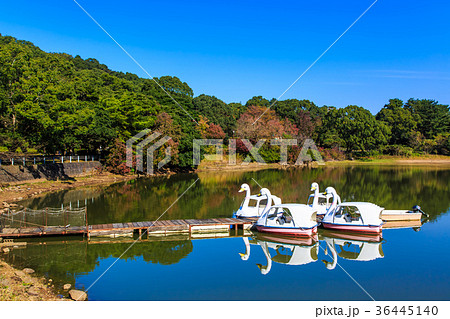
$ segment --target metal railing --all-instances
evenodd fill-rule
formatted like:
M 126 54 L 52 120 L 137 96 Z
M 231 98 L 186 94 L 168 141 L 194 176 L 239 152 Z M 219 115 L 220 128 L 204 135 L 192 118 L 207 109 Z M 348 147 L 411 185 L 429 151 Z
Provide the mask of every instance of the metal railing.
M 28 165 L 32 165 L 53 163 L 66 163 L 79 162 L 100 161 L 100 155 L 72 155 L 60 156 L 62 155 L 54 156 L 50 155 L 48 156 L 13 156 L 7 157 L 3 156 L 0 160 L 0 166 L 5 165 L 13 165 L 11 166 L 20 165 L 24 166 Z

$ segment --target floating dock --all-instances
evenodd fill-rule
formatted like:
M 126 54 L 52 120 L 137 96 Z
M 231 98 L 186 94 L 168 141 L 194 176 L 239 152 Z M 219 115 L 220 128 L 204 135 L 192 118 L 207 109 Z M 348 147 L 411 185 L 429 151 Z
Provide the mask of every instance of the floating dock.
M 76 235 L 85 235 L 89 238 L 94 236 L 111 237 L 113 238 L 118 237 L 129 236 L 136 232 L 140 234 L 146 232 L 149 236 L 156 235 L 154 236 L 177 234 L 214 233 L 229 232 L 233 231 L 237 233 L 239 229 L 246 230 L 250 229 L 253 225 L 255 219 L 217 218 L 209 219 L 191 219 L 163 220 L 144 222 L 136 222 L 120 223 L 104 224 L 80 226 L 44 226 L 36 227 L 4 228 L 0 230 L 0 238 L 34 237 L 53 236 Z

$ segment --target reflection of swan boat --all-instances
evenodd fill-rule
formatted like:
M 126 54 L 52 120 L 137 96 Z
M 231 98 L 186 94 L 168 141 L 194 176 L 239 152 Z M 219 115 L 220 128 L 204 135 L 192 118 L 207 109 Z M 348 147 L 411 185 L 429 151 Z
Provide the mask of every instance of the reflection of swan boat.
M 310 246 L 318 242 L 318 235 L 316 234 L 306 237 L 302 237 L 282 236 L 274 234 L 262 233 L 258 233 L 257 235 L 257 239 L 259 240 L 276 242 L 279 243 L 284 244 L 299 245 Z
M 266 198 L 256 195 L 251 195 L 250 189 L 249 185 L 244 183 L 239 191 L 240 192 L 246 192 L 246 195 L 238 210 L 233 214 L 233 217 L 242 218 L 255 217 L 259 217 L 266 207 L 269 202 L 271 206 L 272 205 L 281 204 L 281 199 L 273 194 L 270 198 Z
M 322 225 L 326 228 L 347 231 L 353 232 L 374 233 L 381 233 L 383 222 L 381 218 L 381 213 L 383 208 L 371 203 L 361 202 L 347 202 L 339 204 L 335 209 L 328 210 L 322 221 Z M 333 195 L 333 197 L 337 196 L 336 192 L 333 187 L 328 187 L 325 192 Z
M 420 228 L 422 225 L 422 221 L 420 220 L 403 220 L 401 221 L 394 220 L 390 221 L 386 221 L 383 225 L 383 229 L 391 229 L 410 228 Z
M 258 236 L 257 239 L 258 244 L 260 245 L 267 260 L 267 265 L 257 264 L 262 274 L 266 274 L 271 270 L 272 262 L 289 265 L 304 265 L 318 260 L 318 252 L 319 246 L 317 241 L 313 240 L 305 240 L 297 238 L 296 240 L 264 235 L 266 236 Z M 275 250 L 275 255 L 271 256 L 269 248 Z M 285 241 L 295 242 L 295 244 L 288 243 Z M 309 244 L 303 244 L 303 242 L 307 242 Z M 263 238 L 266 240 L 261 240 Z
M 303 204 L 283 204 L 272 206 L 268 203 L 267 207 L 258 219 L 256 223 L 256 227 L 258 231 L 284 235 L 309 236 L 317 233 L 317 229 L 316 212 L 313 208 Z M 261 189 L 261 195 L 265 195 L 268 198 L 270 198 L 270 192 L 266 189 Z
M 383 240 L 381 232 L 376 234 L 367 233 L 345 232 L 332 230 L 330 229 L 324 229 L 320 231 L 320 239 L 322 239 L 321 237 L 330 237 L 338 239 L 342 239 L 359 241 L 370 242 L 380 242 Z
M 326 254 L 330 253 L 333 260 L 331 261 L 322 260 L 328 269 L 334 269 L 336 266 L 338 257 L 349 260 L 362 261 L 371 261 L 380 258 L 384 258 L 384 254 L 382 248 L 382 240 L 380 236 L 377 241 L 373 238 L 369 238 L 362 236 L 347 235 L 343 236 L 342 233 L 335 237 L 323 236 L 323 239 L 326 243 L 327 247 L 325 251 Z M 330 231 L 327 235 L 331 235 Z

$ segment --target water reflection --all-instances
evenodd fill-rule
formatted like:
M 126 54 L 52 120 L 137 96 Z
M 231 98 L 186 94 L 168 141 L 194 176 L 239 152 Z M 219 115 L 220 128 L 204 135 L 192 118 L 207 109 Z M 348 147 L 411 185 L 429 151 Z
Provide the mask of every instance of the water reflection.
M 330 255 L 331 261 L 324 259 L 322 261 L 329 270 L 335 269 L 339 258 L 357 261 L 370 261 L 384 257 L 382 246 L 383 241 L 381 234 L 377 235 L 366 235 L 354 234 L 339 232 L 335 232 L 324 230 L 321 234 L 320 239 L 325 242 L 326 246 L 324 250 L 325 255 Z
M 317 235 L 309 237 L 295 238 L 273 236 L 259 233 L 250 239 L 249 237 L 242 238 L 245 244 L 246 250 L 245 254 L 240 253 L 241 259 L 245 261 L 249 259 L 251 244 L 258 246 L 261 248 L 267 261 L 265 265 L 261 264 L 256 264 L 260 270 L 261 274 L 265 275 L 269 273 L 272 267 L 272 262 L 288 265 L 302 265 L 317 261 L 318 259 L 318 250 L 319 248 Z
M 165 265 L 177 264 L 182 259 L 187 257 L 193 250 L 193 245 L 190 239 L 174 237 L 163 240 L 157 238 L 153 241 L 147 240 L 137 241 L 130 239 L 111 240 L 98 238 L 88 241 L 78 237 L 67 237 L 62 238 L 32 239 L 27 240 L 27 246 L 22 249 L 12 249 L 11 253 L 5 256 L 6 260 L 20 267 L 28 267 L 34 269 L 37 273 L 50 276 L 60 284 L 71 283 L 74 287 L 76 279 L 79 275 L 92 272 L 100 265 L 101 261 L 111 257 L 129 261 L 142 260 L 146 263 Z
M 269 170 L 253 172 L 220 172 L 193 174 L 184 174 L 167 177 L 153 178 L 143 178 L 119 183 L 102 188 L 63 191 L 28 200 L 22 201 L 22 205 L 35 209 L 47 207 L 59 207 L 69 205 L 75 207 L 86 203 L 88 207 L 88 219 L 90 224 L 113 223 L 156 220 L 198 177 L 198 182 L 164 215 L 163 219 L 191 218 L 196 219 L 206 218 L 229 217 L 239 206 L 243 198 L 242 193 L 237 192 L 241 184 L 248 182 L 253 189 L 260 189 L 253 179 L 263 187 L 267 187 L 274 193 L 279 194 L 283 202 L 306 203 L 312 181 L 324 186 L 332 186 L 337 189 L 343 201 L 362 201 L 371 202 L 388 209 L 408 209 L 418 203 L 433 221 L 440 215 L 448 211 L 450 207 L 450 169 L 427 167 L 399 167 L 349 166 L 332 168 L 323 167 L 315 169 Z
M 239 253 L 243 261 L 247 261 L 250 257 L 251 245 L 261 248 L 266 260 L 265 265 L 258 263 L 257 265 L 260 270 L 261 274 L 266 275 L 271 271 L 273 262 L 280 264 L 299 266 L 318 261 L 319 251 L 320 249 L 328 259 L 322 259 L 322 261 L 329 270 L 335 269 L 339 258 L 357 261 L 370 261 L 384 257 L 382 246 L 383 240 L 381 235 L 364 235 L 320 230 L 320 234 L 312 237 L 303 238 L 297 237 L 285 237 L 269 235 L 258 233 L 251 237 L 244 237 L 245 253 Z M 319 245 L 319 237 L 321 242 L 326 244 Z

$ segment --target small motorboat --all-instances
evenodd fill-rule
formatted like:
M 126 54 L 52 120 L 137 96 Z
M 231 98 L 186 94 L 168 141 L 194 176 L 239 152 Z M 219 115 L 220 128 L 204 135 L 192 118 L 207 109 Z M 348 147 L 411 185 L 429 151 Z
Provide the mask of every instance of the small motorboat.
M 420 206 L 416 205 L 411 209 L 413 210 L 383 210 L 382 215 L 382 219 L 385 221 L 421 221 L 423 215 L 427 217 L 429 217 L 426 213 L 421 210 Z
M 330 231 L 326 236 L 322 236 L 322 240 L 326 242 L 325 255 L 331 254 L 332 261 L 322 260 L 324 263 L 327 269 L 331 270 L 335 268 L 337 264 L 337 259 L 338 257 L 349 260 L 360 261 L 371 261 L 379 258 L 383 258 L 384 254 L 382 248 L 382 239 L 379 235 L 376 240 L 362 236 L 358 237 L 351 235 L 347 237 L 343 236 L 342 234 L 336 233 L 336 238 Z
M 336 197 L 334 197 L 330 194 L 320 193 L 318 183 L 314 182 L 311 185 L 311 192 L 315 192 L 308 197 L 307 205 L 317 210 L 317 216 L 320 221 L 328 210 L 334 208 L 341 203 L 340 197 L 336 193 Z M 332 201 L 333 198 L 336 201 Z
M 338 205 L 333 209 L 328 210 L 322 221 L 322 224 L 324 228 L 353 232 L 359 232 L 377 234 L 382 231 L 383 220 L 381 218 L 383 208 L 372 203 L 364 202 L 346 202 Z M 333 195 L 333 197 L 338 195 L 333 187 L 328 187 L 325 192 L 325 193 Z
M 311 236 L 317 233 L 317 228 L 318 224 L 316 220 L 316 210 L 309 206 L 304 204 L 281 204 L 270 206 L 268 199 L 268 204 L 256 223 L 256 227 L 259 232 L 265 232 L 275 234 L 284 235 L 307 236 Z M 260 195 L 269 199 L 271 196 L 270 192 L 266 189 L 262 189 Z
M 239 192 L 246 192 L 246 195 L 238 210 L 233 214 L 233 218 L 244 218 L 259 217 L 269 203 L 269 205 L 281 204 L 281 199 L 275 195 L 271 195 L 270 198 L 267 198 L 256 195 L 251 195 L 250 189 L 249 185 L 245 183 L 241 185 Z

